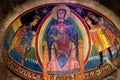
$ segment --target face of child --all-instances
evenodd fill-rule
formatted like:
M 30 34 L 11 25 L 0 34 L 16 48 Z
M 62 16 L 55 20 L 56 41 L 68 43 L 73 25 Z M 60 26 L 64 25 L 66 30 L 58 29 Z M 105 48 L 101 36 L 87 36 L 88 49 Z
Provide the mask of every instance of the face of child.
M 60 33 L 64 33 L 64 27 L 62 26 L 60 26 L 60 31 L 59 29 Z

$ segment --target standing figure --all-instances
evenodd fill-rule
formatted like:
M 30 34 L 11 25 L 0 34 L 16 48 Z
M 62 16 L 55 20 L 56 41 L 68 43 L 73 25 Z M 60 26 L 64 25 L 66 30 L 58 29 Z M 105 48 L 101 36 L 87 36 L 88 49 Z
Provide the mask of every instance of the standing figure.
M 120 43 L 120 39 L 119 30 L 118 30 L 114 27 L 106 20 L 104 18 L 100 17 L 99 18 L 95 16 L 92 12 L 88 12 L 87 17 L 91 18 L 94 22 L 96 25 L 101 26 L 102 23 L 102 27 L 103 26 L 107 28 L 107 33 L 109 29 L 110 34 L 117 36 L 116 37 L 116 39 L 114 43 L 113 44 L 113 45 L 115 48 L 118 54 L 117 45 L 118 44 L 119 45 Z M 112 40 L 115 39 L 114 37 Z
M 109 41 L 113 49 L 115 48 L 117 53 L 118 53 L 117 44 L 117 39 L 115 35 L 115 34 L 112 33 L 104 24 L 104 20 L 101 16 L 99 19 L 99 26 L 102 30 Z M 115 32 L 114 31 L 114 33 L 115 33 Z
M 100 62 L 101 62 L 99 66 L 100 67 L 103 63 L 103 51 L 107 49 L 109 52 L 111 59 L 113 58 L 112 55 L 112 53 L 110 49 L 111 44 L 110 43 L 103 32 L 102 32 L 101 28 L 96 25 L 93 25 L 91 21 L 88 17 L 85 17 L 86 24 L 87 23 L 90 27 L 90 28 L 89 32 L 90 30 L 90 36 L 91 34 L 92 41 L 95 46 L 96 50 L 99 52 L 100 58 Z
M 55 20 L 52 23 L 51 21 L 51 25 L 47 32 L 47 36 L 46 34 L 47 39 L 49 54 L 49 60 L 47 70 L 49 75 L 54 75 L 54 79 L 56 79 L 57 75 L 64 75 L 71 74 L 72 77 L 74 77 L 74 73 L 80 72 L 80 68 L 79 59 L 77 55 L 78 55 L 78 39 L 77 32 L 70 21 L 67 20 L 67 19 L 70 15 L 70 9 L 66 6 L 58 6 L 54 8 L 53 7 L 52 14 Z
M 32 26 L 33 27 L 37 24 L 40 17 L 38 16 L 33 16 L 35 17 L 31 20 L 33 21 L 29 21 L 31 22 L 27 25 L 23 25 L 25 26 L 20 27 L 14 36 L 11 42 L 11 46 L 12 45 L 10 49 L 9 48 L 9 53 L 11 49 L 15 49 L 18 53 L 19 51 L 22 56 L 21 64 L 24 65 L 24 61 L 26 53 L 25 55 L 25 53 L 29 51 L 31 46 L 31 43 L 33 38 L 36 34 L 35 31 L 32 30 Z

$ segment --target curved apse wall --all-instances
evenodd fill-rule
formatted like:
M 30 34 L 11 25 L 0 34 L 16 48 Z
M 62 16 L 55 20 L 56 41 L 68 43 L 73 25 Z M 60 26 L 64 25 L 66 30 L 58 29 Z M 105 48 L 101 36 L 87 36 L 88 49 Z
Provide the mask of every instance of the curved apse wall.
M 86 80 L 105 78 L 105 77 L 110 75 L 119 65 L 119 54 L 120 36 L 119 34 L 120 32 L 115 22 L 108 18 L 108 17 L 98 10 L 83 4 L 77 3 L 61 2 L 57 2 L 59 3 L 50 3 L 39 5 L 27 10 L 19 15 L 19 16 L 12 21 L 7 30 L 4 36 L 4 45 L 2 56 L 3 54 L 3 59 L 7 67 L 14 73 L 26 79 L 33 79 L 40 80 L 42 79 L 47 80 L 60 79 L 64 80 L 73 79 L 77 80 L 88 79 Z

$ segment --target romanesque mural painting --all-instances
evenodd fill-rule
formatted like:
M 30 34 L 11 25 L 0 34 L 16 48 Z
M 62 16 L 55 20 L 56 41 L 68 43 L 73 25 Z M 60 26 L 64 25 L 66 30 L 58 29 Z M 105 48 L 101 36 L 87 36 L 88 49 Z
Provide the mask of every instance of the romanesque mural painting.
M 9 69 L 19 75 L 26 79 L 47 80 L 81 80 L 85 79 L 87 80 L 104 78 L 103 74 L 104 75 L 107 75 L 111 73 L 118 65 L 119 59 L 118 60 L 119 55 L 120 37 L 120 33 L 116 26 L 105 16 L 100 13 L 100 12 L 82 5 L 76 4 L 60 3 L 58 4 L 47 4 L 39 6 L 28 11 L 22 14 L 11 23 L 6 33 L 4 41 L 4 52 L 8 52 L 7 53 L 4 57 L 4 59 Z

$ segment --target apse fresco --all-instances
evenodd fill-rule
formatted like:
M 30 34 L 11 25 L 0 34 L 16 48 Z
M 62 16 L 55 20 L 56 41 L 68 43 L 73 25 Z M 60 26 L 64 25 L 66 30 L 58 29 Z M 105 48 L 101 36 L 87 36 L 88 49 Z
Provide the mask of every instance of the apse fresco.
M 88 80 L 99 79 L 104 78 L 109 75 L 119 66 L 118 61 L 119 63 L 119 59 L 120 33 L 116 26 L 104 15 L 98 11 L 95 10 L 85 6 L 79 4 L 63 3 L 56 3 L 52 4 L 47 4 L 38 6 L 27 11 L 21 14 L 11 23 L 7 31 L 6 32 L 4 39 L 4 51 L 3 49 L 4 54 L 3 58 L 8 68 L 17 75 L 25 79 L 48 80 L 85 80 L 83 79 Z

